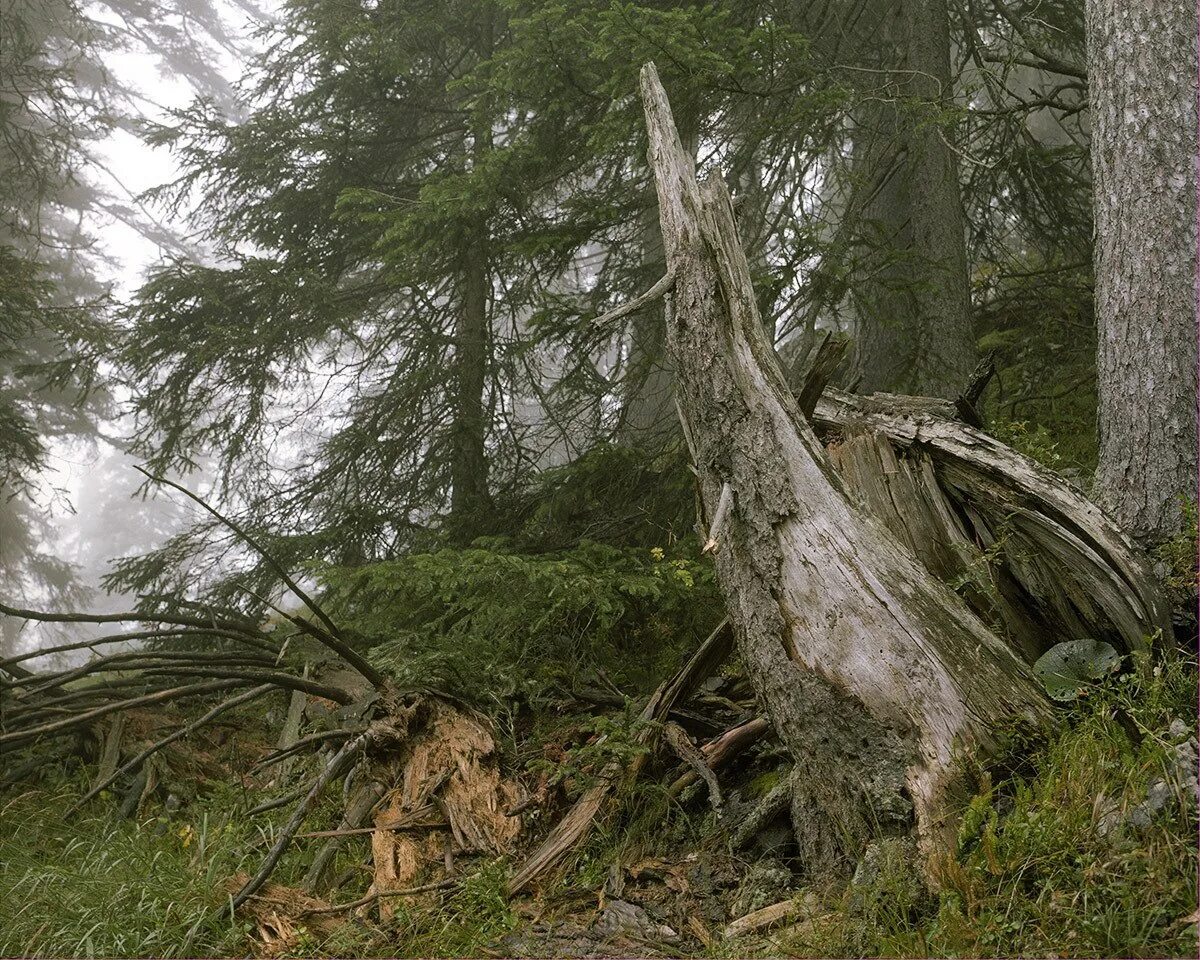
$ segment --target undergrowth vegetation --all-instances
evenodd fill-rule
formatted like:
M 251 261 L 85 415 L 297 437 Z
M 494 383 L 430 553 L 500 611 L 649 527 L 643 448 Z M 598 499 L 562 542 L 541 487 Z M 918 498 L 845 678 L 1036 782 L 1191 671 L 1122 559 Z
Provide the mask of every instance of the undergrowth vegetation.
M 128 820 L 118 819 L 111 804 L 93 805 L 80 814 L 65 815 L 87 786 L 79 775 L 59 777 L 39 788 L 3 797 L 0 814 L 0 955 L 54 957 L 97 956 L 186 956 L 225 954 L 236 950 L 247 935 L 242 923 L 218 918 L 228 878 L 241 869 L 253 868 L 260 835 L 258 826 L 236 815 L 232 804 L 210 799 L 198 822 L 155 815 Z
M 940 893 L 931 894 L 918 882 L 906 858 L 884 854 L 847 889 L 814 891 L 825 905 L 816 916 L 762 940 L 677 948 L 683 953 L 819 956 L 1194 956 L 1196 945 L 1196 803 L 1194 777 L 1196 662 L 1165 643 L 1155 654 L 1097 685 L 1064 711 L 1061 730 L 1041 744 L 1015 743 L 966 810 L 955 856 L 942 864 Z M 135 819 L 119 820 L 111 803 L 97 802 L 68 817 L 68 808 L 85 791 L 88 769 L 63 765 L 46 769 L 38 787 L 9 788 L 0 800 L 0 954 L 40 956 L 136 956 L 243 955 L 254 948 L 252 923 L 231 921 L 225 910 L 229 878 L 254 865 L 278 829 L 278 818 L 245 818 L 250 799 L 230 784 L 214 781 L 193 803 L 173 812 L 153 805 Z M 398 905 L 388 922 L 352 920 L 322 934 L 306 929 L 289 946 L 287 956 L 476 956 L 521 927 L 530 913 L 504 895 L 505 860 L 475 863 L 444 896 Z M 542 891 L 538 915 L 592 909 L 612 870 L 650 857 L 727 856 L 722 832 L 701 799 L 688 808 L 648 780 L 630 791 Z M 274 879 L 281 884 L 299 883 L 309 856 L 290 856 Z M 352 867 L 366 847 L 351 845 L 340 865 Z
M 403 683 L 440 687 L 481 702 L 536 700 L 565 687 L 569 689 L 597 668 L 630 693 L 644 691 L 662 678 L 720 620 L 721 604 L 710 564 L 702 561 L 692 539 L 667 548 L 615 547 L 588 542 L 560 552 L 533 554 L 515 553 L 510 542 L 498 539 L 478 540 L 472 548 L 412 554 L 396 560 L 352 568 L 322 571 L 329 609 L 345 629 L 371 650 L 371 660 Z
M 985 787 L 969 806 L 960 833 L 958 855 L 944 864 L 941 895 L 927 896 L 915 882 L 907 862 L 887 860 L 864 887 L 850 890 L 835 912 L 803 926 L 782 943 L 788 952 L 806 956 L 951 956 L 1194 957 L 1197 947 L 1197 818 L 1194 747 L 1196 732 L 1196 662 L 1167 648 L 1156 661 L 1148 660 L 1095 688 L 1072 708 L 1063 731 L 1032 753 L 1013 752 L 1011 775 Z

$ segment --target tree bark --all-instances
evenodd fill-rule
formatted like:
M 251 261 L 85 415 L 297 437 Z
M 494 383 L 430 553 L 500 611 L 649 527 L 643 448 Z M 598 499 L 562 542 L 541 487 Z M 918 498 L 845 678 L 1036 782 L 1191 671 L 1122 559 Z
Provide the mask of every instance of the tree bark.
M 679 421 L 674 402 L 675 374 L 672 360 L 665 346 L 665 303 L 660 299 L 637 311 L 632 320 L 626 398 L 620 435 L 624 443 L 649 452 L 660 451 L 679 435 Z M 651 184 L 650 194 L 643 216 L 641 235 L 643 264 L 648 277 L 661 277 L 665 269 L 663 245 Z M 698 145 L 697 123 L 689 110 L 682 125 L 682 137 L 690 156 L 695 157 Z
M 455 414 L 451 476 L 451 513 L 457 519 L 468 519 L 479 514 L 488 502 L 487 465 L 485 450 L 486 429 L 483 400 L 487 362 L 488 279 L 485 242 L 477 239 L 469 248 L 462 281 L 462 303 L 455 332 Z
M 1192 0 L 1088 0 L 1087 7 L 1095 224 L 1099 457 L 1095 488 L 1096 496 L 1136 538 L 1149 543 L 1163 540 L 1181 528 L 1181 498 L 1197 495 L 1197 382 L 1196 303 L 1197 9 Z
M 976 362 L 966 248 L 966 229 L 956 159 L 939 114 L 952 106 L 949 27 L 946 0 L 879 0 L 859 25 L 871 28 L 873 55 L 863 53 L 865 63 L 885 75 L 884 88 L 873 90 L 857 112 L 854 142 L 857 207 L 863 227 L 859 240 L 863 248 L 852 287 L 856 321 L 855 374 L 864 392 L 884 391 L 953 398 L 962 387 Z
M 852 502 L 790 392 L 763 331 L 725 184 L 716 178 L 697 186 L 693 162 L 681 145 L 656 70 L 643 68 L 642 89 L 666 255 L 676 279 L 667 342 L 677 370 L 677 395 L 709 517 L 727 484 L 735 498 L 721 534 L 716 570 L 743 661 L 797 769 L 792 814 L 803 860 L 815 872 L 851 863 L 874 835 L 915 832 L 927 857 L 947 850 L 956 811 L 968 794 L 964 760 L 990 754 L 1003 728 L 1015 722 L 1046 725 L 1051 710 L 1027 666 L 946 587 L 932 578 L 880 522 Z
M 485 221 L 468 227 L 461 285 L 461 306 L 454 335 L 454 416 L 451 470 L 451 515 L 458 522 L 457 535 L 460 540 L 469 540 L 473 526 L 471 519 L 480 517 L 489 505 L 488 468 L 485 450 L 487 431 L 483 399 L 488 363 L 488 312 L 491 288 L 488 260 L 488 229 Z M 484 120 L 473 131 L 472 159 L 477 168 L 492 147 L 492 130 Z M 493 44 L 494 12 L 489 4 L 484 7 L 479 46 L 480 59 L 489 57 Z

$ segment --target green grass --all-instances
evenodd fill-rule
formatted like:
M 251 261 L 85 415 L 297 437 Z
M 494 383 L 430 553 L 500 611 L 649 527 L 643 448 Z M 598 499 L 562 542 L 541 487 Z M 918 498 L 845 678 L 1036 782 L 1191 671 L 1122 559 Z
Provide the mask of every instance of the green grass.
M 220 785 L 199 803 L 170 819 L 152 810 L 135 820 L 118 820 L 112 799 L 96 801 L 69 818 L 64 814 L 85 789 L 86 770 L 50 776 L 41 787 L 0 796 L 0 956 L 58 957 L 91 956 L 127 957 L 246 956 L 252 952 L 254 925 L 249 919 L 230 920 L 228 882 L 237 872 L 254 872 L 272 841 L 278 823 L 267 817 L 244 818 L 245 801 L 237 790 Z M 353 921 L 338 926 L 326 938 L 305 930 L 284 957 L 477 955 L 480 947 L 512 929 L 516 923 L 503 892 L 508 867 L 498 861 L 482 864 L 436 905 L 412 909 L 397 901 L 395 917 L 385 925 Z M 298 884 L 310 857 L 293 850 L 273 876 L 272 883 Z M 363 892 L 346 889 L 341 896 L 352 900 Z M 346 856 L 361 860 L 362 850 L 357 847 Z
M 96 803 L 67 818 L 64 813 L 82 791 L 76 782 L 51 792 L 41 789 L 7 796 L 0 800 L 0 956 L 192 956 L 236 953 L 246 931 L 220 912 L 227 899 L 224 883 L 235 871 L 254 867 L 255 828 L 240 818 L 210 813 L 199 820 L 166 821 L 152 816 L 138 820 L 116 820 L 112 804 Z
M 1197 905 L 1197 822 L 1195 802 L 1177 792 L 1177 801 L 1145 827 L 1132 826 L 1127 817 L 1144 801 L 1149 786 L 1173 768 L 1172 747 L 1166 732 L 1172 720 L 1182 720 L 1196 735 L 1196 665 L 1166 651 L 1164 663 L 1146 663 L 1097 689 L 1071 712 L 1070 725 L 1031 756 L 1018 759 L 1022 771 L 978 795 L 965 816 L 958 855 L 944 870 L 942 891 L 936 897 L 919 893 L 905 864 L 890 864 L 867 889 L 847 894 L 829 917 L 782 942 L 785 951 L 802 956 L 1194 957 L 1197 949 L 1196 926 L 1185 921 Z M 1106 815 L 1123 826 L 1103 831 Z
M 925 892 L 902 859 L 885 860 L 872 884 L 823 896 L 831 911 L 821 920 L 779 935 L 763 950 L 799 956 L 1195 956 L 1196 927 L 1184 921 L 1196 908 L 1196 809 L 1191 801 L 1177 803 L 1143 827 L 1129 824 L 1129 815 L 1172 766 L 1171 721 L 1180 720 L 1195 734 L 1196 667 L 1168 649 L 1160 657 L 1104 684 L 1064 712 L 1064 728 L 1034 750 L 1014 746 L 1006 770 L 972 802 L 938 895 Z M 37 789 L 10 790 L 0 798 L 0 956 L 245 956 L 251 949 L 249 921 L 229 919 L 226 882 L 236 873 L 257 868 L 279 820 L 243 817 L 247 801 L 237 788 L 217 783 L 169 820 L 152 807 L 137 821 L 116 819 L 113 801 L 97 800 L 69 818 L 65 812 L 85 788 L 88 770 L 48 770 Z M 476 956 L 518 925 L 502 891 L 507 865 L 498 861 L 477 866 L 457 888 L 419 903 L 398 904 L 388 924 L 346 922 L 326 938 L 305 934 L 288 956 Z M 547 908 L 569 910 L 601 888 L 612 863 L 702 849 L 714 840 L 707 816 L 666 799 L 660 785 L 644 781 L 625 797 L 564 865 L 559 880 L 545 891 Z M 303 846 L 286 857 L 274 881 L 297 884 L 314 847 Z M 749 942 L 715 945 L 713 955 L 746 955 L 757 948 Z M 338 797 L 331 796 L 312 822 L 334 822 Z M 363 840 L 339 862 L 338 871 L 363 858 Z M 1106 816 L 1123 824 L 1119 829 L 1099 830 Z M 350 900 L 363 891 L 346 888 L 340 896 Z

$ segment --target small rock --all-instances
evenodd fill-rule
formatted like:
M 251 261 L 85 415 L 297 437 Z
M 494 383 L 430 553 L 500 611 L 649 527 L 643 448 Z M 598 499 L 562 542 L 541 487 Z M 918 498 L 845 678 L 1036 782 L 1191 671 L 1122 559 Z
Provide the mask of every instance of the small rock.
M 671 927 L 654 921 L 642 907 L 622 900 L 609 900 L 591 929 L 591 933 L 608 938 L 621 936 L 652 942 L 677 940 L 679 936 Z
M 729 912 L 732 917 L 741 917 L 787 898 L 790 894 L 795 881 L 792 871 L 777 859 L 767 858 L 753 864 L 745 875 L 732 900 Z
M 1149 826 L 1160 811 L 1164 809 L 1171 797 L 1172 791 L 1169 785 L 1163 780 L 1156 780 L 1149 787 L 1146 800 L 1141 803 L 1131 813 L 1129 817 L 1130 824 L 1138 828 L 1144 828 Z

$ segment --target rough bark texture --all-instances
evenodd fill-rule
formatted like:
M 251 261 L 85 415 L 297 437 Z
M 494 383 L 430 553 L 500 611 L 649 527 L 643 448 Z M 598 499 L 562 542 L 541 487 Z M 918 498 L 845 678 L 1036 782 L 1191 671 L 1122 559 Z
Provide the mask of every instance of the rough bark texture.
M 1135 537 L 1152 543 L 1180 529 L 1180 497 L 1196 494 L 1197 454 L 1197 394 L 1196 303 L 1197 9 L 1192 0 L 1087 0 L 1087 16 L 1096 240 L 1095 244 L 1100 452 L 1095 495 Z
M 853 295 L 856 318 L 855 371 L 864 392 L 891 391 L 952 398 L 962 387 L 975 362 L 966 249 L 966 229 L 955 157 L 938 114 L 951 107 L 952 87 L 948 17 L 945 0 L 877 0 L 857 27 L 870 29 L 874 54 L 863 53 L 864 65 L 881 72 L 886 79 L 882 90 L 873 90 L 856 113 L 855 155 L 856 199 L 867 249 L 855 272 Z
M 462 304 L 455 332 L 455 415 L 451 475 L 452 490 L 451 511 L 456 518 L 468 517 L 479 512 L 487 501 L 488 494 L 483 399 L 487 360 L 487 323 L 488 277 L 483 242 L 476 242 L 471 248 L 464 272 L 462 288 Z
M 717 555 L 717 572 L 743 660 L 800 772 L 794 779 L 793 820 L 804 859 L 812 870 L 834 868 L 854 858 L 873 834 L 908 832 L 914 821 L 926 855 L 944 850 L 956 805 L 965 795 L 962 760 L 992 750 L 1000 728 L 1016 720 L 1038 725 L 1048 722 L 1049 708 L 1027 665 L 908 553 L 882 523 L 852 502 L 791 394 L 762 328 L 727 190 L 718 178 L 697 186 L 693 162 L 680 143 L 654 67 L 645 67 L 642 87 L 666 256 L 675 273 L 674 305 L 666 339 L 677 369 L 677 393 L 708 514 L 713 515 L 725 483 L 735 496 Z

